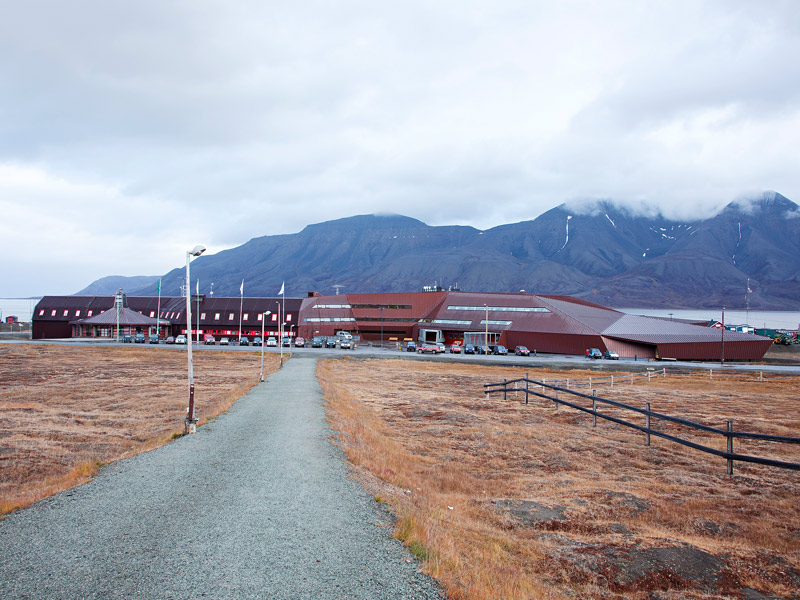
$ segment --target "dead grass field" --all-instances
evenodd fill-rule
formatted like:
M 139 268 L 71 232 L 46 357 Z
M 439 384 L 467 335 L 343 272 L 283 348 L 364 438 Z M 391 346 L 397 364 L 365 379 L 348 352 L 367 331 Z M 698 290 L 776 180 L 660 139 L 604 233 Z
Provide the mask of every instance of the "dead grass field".
M 654 437 L 646 448 L 643 434 L 603 420 L 593 429 L 591 416 L 541 400 L 522 405 L 522 398 L 484 397 L 482 384 L 524 376 L 524 369 L 395 360 L 321 360 L 318 373 L 330 406 L 329 419 L 340 435 L 340 443 L 379 501 L 389 502 L 398 517 L 395 534 L 423 559 L 426 570 L 443 583 L 451 599 L 539 598 L 714 599 L 725 598 L 798 598 L 800 587 L 800 472 L 736 463 L 733 477 L 727 476 L 725 460 Z M 769 382 L 710 378 L 698 373 L 630 384 L 597 386 L 598 395 L 641 406 L 650 401 L 653 410 L 722 428 L 731 419 L 736 430 L 800 436 L 800 400 L 796 376 L 787 381 L 772 375 Z M 800 446 L 735 441 L 735 451 L 800 462 Z M 530 371 L 530 377 L 549 381 L 599 376 L 597 371 Z M 724 450 L 726 440 L 690 433 L 680 426 L 661 424 L 660 429 Z
M 160 446 L 182 432 L 188 399 L 186 353 L 172 348 L 141 347 L 103 348 L 32 345 L 0 345 L 0 515 L 62 490 L 88 481 L 102 464 Z M 194 353 L 197 414 L 201 424 L 223 412 L 257 382 L 260 371 L 260 354 L 245 352 L 203 352 Z M 274 372 L 279 361 L 271 355 L 265 359 L 265 371 Z

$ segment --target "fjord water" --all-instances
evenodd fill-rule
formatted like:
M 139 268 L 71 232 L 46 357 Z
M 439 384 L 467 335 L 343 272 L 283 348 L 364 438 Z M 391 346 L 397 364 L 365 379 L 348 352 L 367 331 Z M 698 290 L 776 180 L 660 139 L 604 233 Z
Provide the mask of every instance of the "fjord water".
M 755 328 L 782 329 L 796 331 L 800 330 L 800 311 L 781 311 L 731 310 L 725 309 L 725 325 L 749 325 Z M 704 320 L 709 321 L 714 320 L 719 321 L 722 317 L 722 309 L 653 309 L 631 308 L 619 308 L 620 311 L 631 314 L 679 319 Z
M 33 311 L 40 298 L 0 298 L 0 317 L 4 323 L 7 316 L 16 316 L 21 321 L 30 323 Z

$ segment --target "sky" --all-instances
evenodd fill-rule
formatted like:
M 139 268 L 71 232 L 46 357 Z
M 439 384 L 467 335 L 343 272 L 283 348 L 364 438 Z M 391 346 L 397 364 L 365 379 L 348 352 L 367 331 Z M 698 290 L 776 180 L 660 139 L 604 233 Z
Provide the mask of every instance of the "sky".
M 772 189 L 800 202 L 800 3 L 795 1 L 609 0 L 600 1 L 480 0 L 329 1 L 105 0 L 0 0 L 0 298 L 71 293 L 106 275 L 158 275 L 185 264 L 186 251 L 201 243 L 213 254 L 259 236 L 299 232 L 307 224 L 367 213 L 399 213 L 433 225 L 460 224 L 482 229 L 533 218 L 562 203 L 607 199 L 677 218 L 703 218 L 734 199 Z

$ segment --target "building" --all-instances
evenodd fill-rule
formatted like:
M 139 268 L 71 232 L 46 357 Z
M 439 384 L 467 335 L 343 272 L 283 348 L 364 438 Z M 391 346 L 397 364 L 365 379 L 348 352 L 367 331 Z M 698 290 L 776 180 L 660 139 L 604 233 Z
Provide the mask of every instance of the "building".
M 365 341 L 402 342 L 433 336 L 449 344 L 484 339 L 513 348 L 520 344 L 540 353 L 583 355 L 589 348 L 614 350 L 622 357 L 692 360 L 720 360 L 724 356 L 725 360 L 757 360 L 762 358 L 773 341 L 766 337 L 669 319 L 631 315 L 571 297 L 520 293 L 484 293 L 437 290 L 431 292 L 364 294 L 322 296 L 311 292 L 306 298 L 227 298 L 196 296 L 192 298 L 192 336 L 212 335 L 216 338 L 261 335 L 262 316 L 266 311 L 265 335 L 278 336 L 279 315 L 285 303 L 285 329 L 288 336 L 332 336 L 341 331 L 347 331 Z M 33 339 L 75 336 L 80 320 L 114 307 L 114 297 L 48 296 L 39 301 L 33 315 Z M 161 298 L 160 336 L 186 334 L 185 298 Z M 130 308 L 150 318 L 156 317 L 156 297 L 131 297 L 126 300 Z

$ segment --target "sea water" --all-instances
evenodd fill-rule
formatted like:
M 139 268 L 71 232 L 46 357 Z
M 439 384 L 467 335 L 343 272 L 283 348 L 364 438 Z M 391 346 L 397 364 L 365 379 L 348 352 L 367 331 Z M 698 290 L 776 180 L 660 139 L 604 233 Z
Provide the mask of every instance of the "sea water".
M 726 309 L 724 314 L 725 324 L 730 326 L 747 325 L 759 329 L 778 329 L 796 331 L 800 331 L 800 312 L 794 311 L 782 311 L 730 310 Z M 669 318 L 711 321 L 718 321 L 722 319 L 722 309 L 657 309 L 619 308 L 620 311 L 631 314 Z
M 31 320 L 33 311 L 40 298 L 0 298 L 0 318 L 4 323 L 7 316 L 16 316 L 22 322 L 30 322 Z

